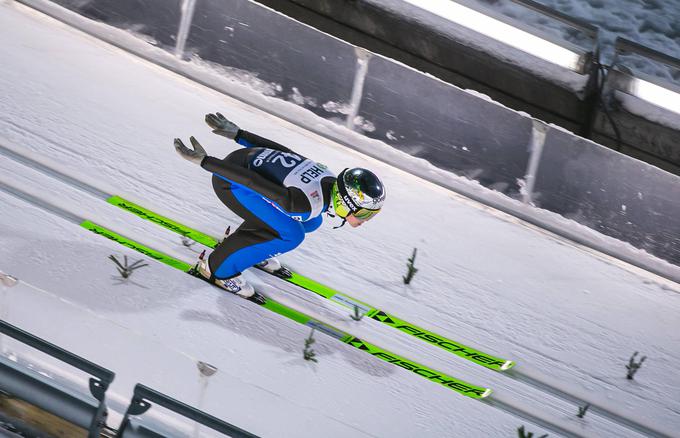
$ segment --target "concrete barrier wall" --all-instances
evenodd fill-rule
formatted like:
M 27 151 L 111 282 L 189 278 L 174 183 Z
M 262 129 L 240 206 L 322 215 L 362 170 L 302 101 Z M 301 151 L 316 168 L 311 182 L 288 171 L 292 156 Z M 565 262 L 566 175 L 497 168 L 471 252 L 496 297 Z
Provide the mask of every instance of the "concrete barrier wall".
M 357 60 L 353 46 L 324 34 L 252 2 L 240 0 L 198 0 L 186 46 L 188 53 L 199 55 L 201 59 L 252 73 L 260 80 L 273 85 L 267 88 L 268 94 L 296 103 L 325 118 L 334 118 L 342 115 L 337 112 L 339 108 L 346 108 L 351 95 Z
M 536 205 L 575 220 L 604 234 L 630 243 L 659 257 L 680 265 L 680 178 L 665 171 L 559 129 L 551 128 L 547 134 L 534 186 L 534 201 Z
M 558 84 L 548 72 L 555 72 L 555 66 L 538 58 L 509 61 L 524 53 L 486 38 L 480 38 L 465 28 L 401 0 L 360 0 L 348 1 L 326 0 L 257 0 L 298 20 L 352 43 L 434 75 L 449 83 L 479 91 L 508 106 L 529 113 L 543 120 L 563 126 L 577 133 L 588 128 L 590 115 L 590 98 L 594 91 L 594 81 L 586 86 L 587 78 L 574 72 L 562 71 L 561 76 L 572 85 Z M 457 1 L 473 8 L 483 6 L 476 2 Z M 522 26 L 518 21 L 514 26 Z M 487 9 L 486 14 L 494 13 Z M 577 89 L 572 89 L 577 82 Z
M 601 109 L 597 110 L 592 139 L 601 144 L 608 146 L 625 154 L 642 160 L 676 175 L 680 175 L 680 116 L 670 111 L 664 111 L 637 97 L 617 90 L 612 90 L 610 95 L 612 103 L 606 113 Z M 610 73 L 607 80 L 614 75 Z
M 176 43 L 181 15 L 181 6 L 182 0 L 93 0 L 89 1 L 77 0 L 50 0 L 55 3 L 89 18 L 132 31 L 139 34 L 149 36 L 161 47 L 172 48 Z
M 253 83 L 257 82 L 265 94 L 294 102 L 325 118 L 342 117 L 349 102 L 357 63 L 354 46 L 326 35 L 255 3 L 241 0 L 197 0 L 183 56 L 188 59 L 196 55 L 203 60 L 232 69 L 231 73 Z M 52 0 L 58 4 L 89 18 L 153 38 L 154 44 L 174 53 L 176 48 L 182 14 L 182 0 L 97 0 L 86 2 L 80 0 Z
M 486 186 L 510 195 L 516 195 L 519 191 L 517 180 L 524 178 L 529 158 L 528 147 L 532 131 L 531 119 L 492 102 L 488 101 L 393 61 L 380 57 L 371 57 L 369 64 L 359 116 L 370 124 L 370 129 L 364 131 L 366 136 L 380 140 L 408 153 L 427 160 L 436 166 L 476 180 Z
M 195 55 L 216 65 L 237 70 L 270 85 L 258 90 L 298 104 L 333 122 L 349 126 L 371 138 L 378 139 L 410 154 L 427 160 L 436 166 L 476 180 L 485 186 L 516 198 L 519 190 L 518 180 L 524 178 L 530 162 L 535 163 L 531 118 L 380 56 L 369 57 L 367 69 L 360 69 L 354 47 L 248 0 L 197 0 L 195 13 L 183 57 L 190 58 Z M 540 207 L 566 216 L 608 235 L 622 240 L 679 265 L 680 178 L 558 129 L 549 129 L 535 175 L 532 198 Z M 133 0 L 93 0 L 83 6 L 73 0 L 53 0 L 85 16 L 152 37 L 165 49 L 174 53 L 174 42 L 181 17 L 179 0 L 150 0 L 142 7 Z M 39 0 L 21 0 L 32 5 Z

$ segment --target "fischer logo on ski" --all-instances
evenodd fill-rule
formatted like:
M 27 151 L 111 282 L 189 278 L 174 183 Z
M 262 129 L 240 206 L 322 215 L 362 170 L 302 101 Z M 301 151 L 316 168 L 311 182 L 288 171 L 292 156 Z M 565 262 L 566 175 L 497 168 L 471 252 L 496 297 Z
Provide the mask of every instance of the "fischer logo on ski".
M 400 330 L 411 334 L 417 337 L 438 345 L 444 349 L 454 352 L 458 352 L 463 354 L 468 357 L 473 358 L 478 361 L 484 362 L 490 365 L 495 365 L 502 366 L 507 362 L 502 360 L 496 360 L 487 356 L 481 355 L 477 351 L 466 349 L 464 346 L 458 345 L 450 341 L 443 340 L 432 334 L 424 332 L 409 325 L 400 325 L 394 327 Z
M 111 196 L 106 201 L 110 204 L 114 205 L 143 219 L 148 220 L 185 237 L 189 238 L 204 245 L 214 248 L 218 242 L 213 238 L 170 219 L 162 216 L 145 208 L 130 201 L 124 199 L 118 196 Z
M 430 343 L 435 344 L 446 350 L 489 365 L 502 367 L 507 365 L 507 361 L 500 359 L 494 358 L 467 347 L 463 345 L 441 337 L 429 332 L 423 330 L 402 321 L 395 321 L 397 318 L 392 317 L 383 311 L 379 311 L 369 316 L 372 318 L 411 335 L 417 337 Z
M 148 215 L 144 211 L 139 209 L 132 205 L 122 202 L 116 205 L 120 206 L 119 207 L 133 213 L 138 216 L 143 217 L 151 221 L 159 224 L 164 227 L 168 228 L 177 233 L 185 236 L 185 237 L 191 234 L 190 232 L 186 231 L 181 227 L 177 226 L 170 222 L 163 220 L 157 216 Z
M 491 393 L 491 389 L 477 387 L 423 366 L 406 359 L 372 346 L 372 345 L 357 338 L 353 338 L 348 344 L 367 352 L 375 357 L 398 366 L 426 378 L 431 381 L 448 387 L 466 395 L 472 395 L 479 398 L 483 398 L 487 396 Z

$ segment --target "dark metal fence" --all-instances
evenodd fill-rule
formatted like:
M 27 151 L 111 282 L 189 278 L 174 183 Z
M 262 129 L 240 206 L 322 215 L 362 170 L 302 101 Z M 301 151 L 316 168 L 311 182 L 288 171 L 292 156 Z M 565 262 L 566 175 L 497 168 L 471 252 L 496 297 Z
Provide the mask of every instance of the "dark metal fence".
M 47 378 L 28 369 L 24 369 L 11 361 L 5 360 L 0 361 L 0 388 L 21 399 L 87 429 L 89 438 L 98 438 L 107 416 L 107 409 L 105 403 L 105 393 L 114 377 L 115 373 L 20 329 L 0 319 L 0 332 L 93 376 L 89 380 L 89 387 L 91 395 L 96 401 L 91 401 L 69 388 L 63 387 Z
M 145 413 L 155 404 L 196 422 L 211 429 L 234 438 L 259 438 L 253 434 L 196 409 L 142 384 L 136 384 L 133 397 L 116 436 L 120 438 L 147 436 L 163 436 L 163 425 L 155 425 L 151 422 L 144 423 L 131 418 L 131 416 L 139 416 Z

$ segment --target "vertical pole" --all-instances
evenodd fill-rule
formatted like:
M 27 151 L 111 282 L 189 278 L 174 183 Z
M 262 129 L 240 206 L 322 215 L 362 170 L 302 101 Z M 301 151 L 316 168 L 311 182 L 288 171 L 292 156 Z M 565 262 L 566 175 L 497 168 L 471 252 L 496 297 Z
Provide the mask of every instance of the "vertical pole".
M 16 285 L 19 282 L 16 278 L 8 274 L 6 274 L 0 271 L 0 321 L 6 321 L 8 317 L 9 303 L 9 288 Z M 0 353 L 5 353 L 4 334 L 0 334 Z
M 8 316 L 8 300 L 7 296 L 9 292 L 7 291 L 8 287 L 0 285 L 0 321 L 6 321 Z M 0 355 L 4 355 L 6 353 L 5 348 L 5 341 L 4 343 L 5 335 L 2 333 L 0 333 Z
M 183 60 L 185 48 L 194 14 L 196 4 L 196 0 L 183 0 L 181 7 L 181 18 L 178 31 L 175 52 L 175 56 Z
M 357 62 L 356 69 L 350 103 L 346 121 L 346 127 L 352 130 L 354 129 L 355 119 L 359 111 L 362 98 L 365 79 L 367 73 L 369 62 L 371 57 L 371 53 L 359 47 L 355 47 L 355 51 L 357 58 Z
M 205 362 L 199 361 L 198 360 L 197 365 L 200 375 L 199 377 L 200 381 L 200 388 L 197 402 L 196 409 L 201 410 L 203 409 L 203 404 L 207 390 L 209 377 L 213 375 L 217 372 L 217 368 Z M 193 433 L 193 438 L 200 438 L 201 434 L 201 424 L 195 421 Z
M 532 134 L 530 144 L 529 143 L 530 155 L 527 170 L 525 176 L 525 186 L 522 195 L 522 202 L 529 205 L 533 201 L 532 197 L 534 190 L 536 176 L 540 162 L 547 131 L 550 128 L 544 123 L 537 120 L 533 120 L 532 127 Z
M 588 79 L 584 91 L 584 97 L 583 101 L 585 106 L 585 115 L 581 125 L 579 134 L 588 139 L 592 139 L 594 125 L 596 120 L 598 107 L 602 97 L 602 92 L 601 85 L 603 85 L 605 77 L 600 76 L 605 72 L 600 66 L 600 54 L 599 41 L 596 34 L 593 50 L 588 61 L 587 73 Z

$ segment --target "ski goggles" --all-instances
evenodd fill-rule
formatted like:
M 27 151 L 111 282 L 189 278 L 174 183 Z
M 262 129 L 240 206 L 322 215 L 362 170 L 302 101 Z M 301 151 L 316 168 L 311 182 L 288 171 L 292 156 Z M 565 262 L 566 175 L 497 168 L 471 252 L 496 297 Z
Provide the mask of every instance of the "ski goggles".
M 367 221 L 380 212 L 380 209 L 375 210 L 365 209 L 367 208 L 362 208 L 362 209 L 354 213 L 353 212 L 353 216 L 360 220 L 365 221 Z
M 362 221 L 367 221 L 380 212 L 380 209 L 372 210 L 374 209 L 361 208 L 355 212 L 350 211 L 344 204 L 338 202 L 335 208 L 335 212 L 340 218 L 345 218 L 351 214 L 356 218 Z

